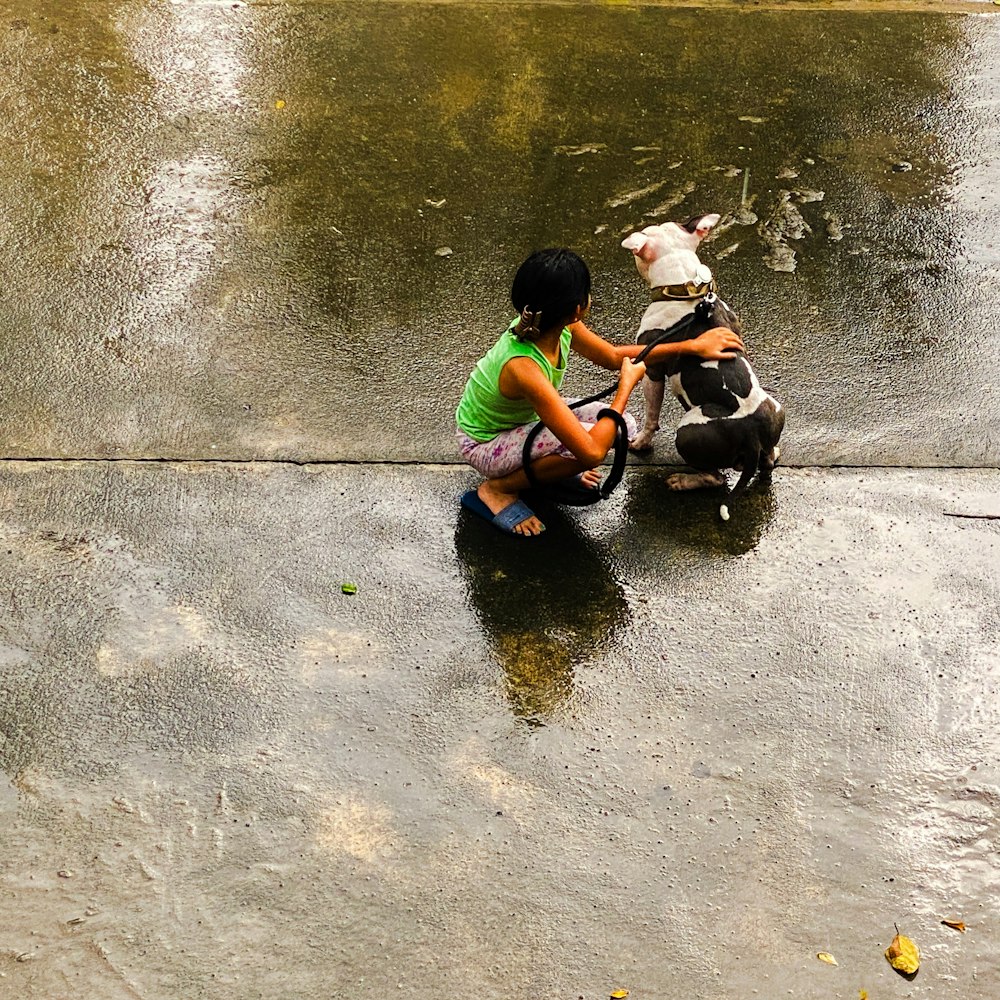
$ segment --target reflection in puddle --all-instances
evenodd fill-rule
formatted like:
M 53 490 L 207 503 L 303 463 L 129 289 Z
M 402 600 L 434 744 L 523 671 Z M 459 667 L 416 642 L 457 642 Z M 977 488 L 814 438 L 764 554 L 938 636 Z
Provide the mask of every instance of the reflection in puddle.
M 192 290 L 218 266 L 221 259 L 219 245 L 231 220 L 241 211 L 241 196 L 228 182 L 236 169 L 220 156 L 195 155 L 183 161 L 164 161 L 157 166 L 147 182 L 150 214 L 154 220 L 155 232 L 150 232 L 142 257 L 141 282 L 132 304 L 132 311 L 138 322 L 160 321 L 189 307 Z M 160 330 L 164 327 L 159 322 L 154 329 Z
M 895 831 L 901 855 L 907 858 L 918 857 L 923 859 L 922 874 L 929 893 L 950 901 L 951 905 L 963 906 L 966 899 L 972 899 L 985 887 L 994 894 L 1000 886 L 1000 871 L 994 847 L 1000 828 L 1000 788 L 975 774 L 928 771 L 925 781 L 918 781 L 910 791 L 913 807 L 907 823 L 899 823 Z
M 120 325 L 128 332 L 148 338 L 153 331 L 162 342 L 184 341 L 184 333 L 170 330 L 166 321 L 189 311 L 194 291 L 225 264 L 232 227 L 247 209 L 247 195 L 231 183 L 242 167 L 230 149 L 224 154 L 195 147 L 174 156 L 161 157 L 145 170 L 141 185 L 144 235 L 136 278 L 132 281 Z M 244 50 L 245 42 L 235 23 L 200 5 L 144 10 L 136 19 L 124 18 L 120 27 L 137 59 L 152 79 L 156 106 L 185 146 L 189 134 L 196 141 L 198 116 L 241 109 L 245 88 L 252 80 Z
M 515 715 L 540 725 L 565 708 L 573 695 L 575 670 L 598 656 L 614 641 L 629 619 L 625 596 L 593 542 L 577 532 L 571 520 L 560 511 L 538 509 L 547 526 L 546 534 L 536 539 L 505 538 L 488 525 L 463 512 L 456 534 L 456 550 L 468 589 L 469 599 L 505 676 L 506 693 Z
M 733 511 L 730 522 L 723 521 L 718 514 L 720 499 L 724 494 L 720 488 L 673 493 L 665 484 L 666 470 L 651 470 L 642 475 L 633 475 L 629 481 L 627 519 L 644 541 L 644 548 L 667 546 L 671 560 L 687 561 L 692 556 L 739 556 L 754 550 L 777 513 L 776 497 L 770 486 L 755 480 Z M 780 465 L 775 472 L 776 477 L 781 475 Z
M 130 38 L 138 60 L 147 67 L 155 82 L 158 103 L 165 114 L 173 113 L 232 109 L 241 106 L 246 73 L 244 42 L 236 19 L 219 16 L 219 11 L 201 3 L 144 9 L 132 24 L 130 18 L 123 18 L 121 28 Z

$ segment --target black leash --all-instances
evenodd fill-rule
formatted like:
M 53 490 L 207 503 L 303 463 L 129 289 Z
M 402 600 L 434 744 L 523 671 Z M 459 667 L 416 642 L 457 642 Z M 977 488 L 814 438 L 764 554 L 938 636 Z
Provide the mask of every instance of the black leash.
M 541 484 L 531 467 L 531 449 L 544 424 L 539 420 L 526 437 L 522 452 L 522 465 L 531 488 L 543 493 L 555 502 L 579 506 L 587 505 L 609 497 L 623 477 L 628 451 L 628 430 L 624 418 L 608 406 L 598 412 L 598 419 L 609 416 L 616 424 L 616 434 L 612 446 L 614 453 L 611 469 L 599 488 L 573 487 L 557 483 Z M 645 360 L 652 349 L 693 324 L 695 320 L 707 318 L 718 297 L 710 291 L 695 307 L 693 311 L 659 334 L 643 348 L 633 363 L 637 364 Z M 601 400 L 613 394 L 618 386 L 617 380 L 607 389 L 569 404 L 570 409 L 575 409 Z

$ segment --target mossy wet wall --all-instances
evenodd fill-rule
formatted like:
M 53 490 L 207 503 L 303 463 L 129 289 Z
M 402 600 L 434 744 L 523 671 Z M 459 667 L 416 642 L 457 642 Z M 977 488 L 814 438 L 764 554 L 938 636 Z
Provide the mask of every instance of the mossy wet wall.
M 978 360 L 996 346 L 990 243 L 999 208 L 989 178 L 997 153 L 997 87 L 988 69 L 1000 46 L 995 19 L 954 16 L 688 10 L 626 7 L 307 4 L 255 6 L 49 3 L 11 5 L 0 22 L 8 142 L 0 155 L 4 269 L 9 279 L 0 302 L 2 451 L 7 456 L 283 458 L 298 460 L 455 460 L 450 419 L 468 369 L 507 319 L 509 277 L 526 252 L 546 243 L 572 245 L 591 263 L 595 278 L 594 326 L 616 341 L 631 337 L 646 297 L 620 238 L 651 221 L 717 210 L 728 218 L 702 254 L 744 320 L 758 373 L 789 407 L 785 458 L 803 464 L 996 464 L 998 392 Z M 606 380 L 577 368 L 567 388 L 593 388 Z M 656 456 L 675 459 L 668 432 Z

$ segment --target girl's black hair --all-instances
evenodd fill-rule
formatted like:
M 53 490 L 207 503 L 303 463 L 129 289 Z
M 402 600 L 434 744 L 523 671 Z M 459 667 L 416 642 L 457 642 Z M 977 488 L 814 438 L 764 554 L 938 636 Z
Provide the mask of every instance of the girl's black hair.
M 526 311 L 538 320 L 528 324 L 529 329 L 524 331 L 532 340 L 539 332 L 565 323 L 571 318 L 577 307 L 586 307 L 591 289 L 591 277 L 587 265 L 575 252 L 564 248 L 550 248 L 533 252 L 519 267 L 512 284 L 511 301 L 515 309 L 523 316 Z

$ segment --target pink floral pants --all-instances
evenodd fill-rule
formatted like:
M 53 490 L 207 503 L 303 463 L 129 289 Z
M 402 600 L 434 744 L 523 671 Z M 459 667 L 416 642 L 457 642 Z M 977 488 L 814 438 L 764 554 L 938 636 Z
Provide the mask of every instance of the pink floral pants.
M 487 442 L 478 442 L 456 429 L 461 458 L 487 479 L 502 477 L 522 467 L 522 457 L 524 442 L 535 424 L 527 424 L 502 432 Z M 532 443 L 531 460 L 554 454 L 571 459 L 575 457 L 548 428 L 543 428 Z M 608 405 L 599 401 L 578 408 L 573 411 L 585 429 L 590 430 L 598 420 L 598 413 Z M 631 439 L 637 432 L 637 425 L 630 413 L 624 415 Z

